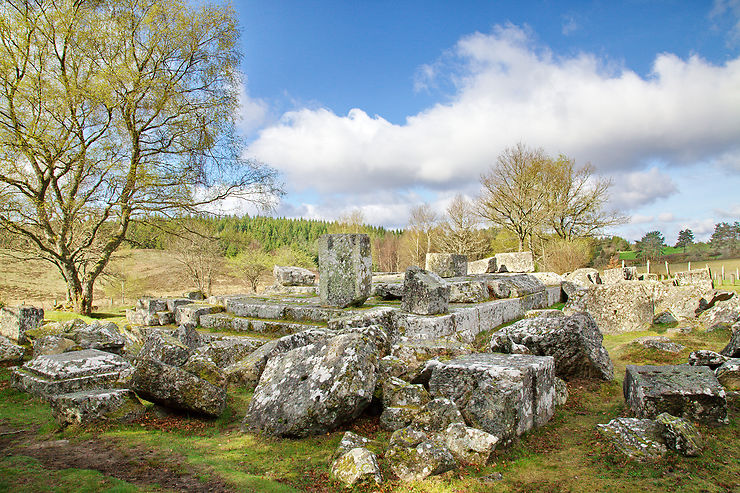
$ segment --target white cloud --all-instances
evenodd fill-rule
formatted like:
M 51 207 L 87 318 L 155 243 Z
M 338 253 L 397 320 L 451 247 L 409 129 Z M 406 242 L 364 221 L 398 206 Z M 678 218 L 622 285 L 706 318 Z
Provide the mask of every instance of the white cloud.
M 249 94 L 246 84 L 240 84 L 239 96 L 238 125 L 243 134 L 248 136 L 261 127 L 267 122 L 268 112 L 268 104 L 264 101 L 258 98 L 252 98 Z
M 683 60 L 671 54 L 657 55 L 650 78 L 642 78 L 630 70 L 609 68 L 606 62 L 588 54 L 561 58 L 532 44 L 530 35 L 520 27 L 496 27 L 491 34 L 476 33 L 460 40 L 455 48 L 455 58 L 444 71 L 437 64 L 427 70 L 428 77 L 446 73 L 458 89 L 449 103 L 440 103 L 408 118 L 403 125 L 394 125 L 380 116 L 371 116 L 358 108 L 341 117 L 326 109 L 301 109 L 284 114 L 278 123 L 262 130 L 249 149 L 258 158 L 284 171 L 288 184 L 300 190 L 311 189 L 324 193 L 353 193 L 371 190 L 401 190 L 416 186 L 448 191 L 475 183 L 503 149 L 520 141 L 554 154 L 562 152 L 582 163 L 590 160 L 602 173 L 621 176 L 625 173 L 657 173 L 642 169 L 658 159 L 668 167 L 740 153 L 740 99 L 736 88 L 740 87 L 740 57 L 718 67 L 696 56 Z M 640 183 L 617 192 L 616 203 L 630 208 L 676 192 L 669 177 L 660 183 Z
M 678 192 L 677 187 L 669 174 L 660 171 L 656 166 L 646 171 L 627 172 L 617 176 L 613 181 L 610 200 L 610 207 L 619 210 L 633 210 L 670 196 Z
M 728 38 L 728 45 L 731 46 L 740 41 L 740 0 L 714 0 L 713 8 L 710 12 L 709 17 L 716 21 L 721 20 L 733 22 Z
M 714 212 L 723 219 L 727 219 L 731 220 L 740 221 L 740 203 L 733 204 L 729 204 L 727 208 L 717 209 Z
M 655 218 L 652 216 L 646 215 L 636 214 L 630 217 L 630 224 L 645 224 L 653 222 Z
M 657 220 L 663 222 L 667 223 L 669 222 L 673 222 L 676 220 L 674 215 L 673 213 L 665 212 L 666 213 L 662 213 L 657 216 Z
M 563 16 L 562 25 L 561 31 L 563 35 L 567 36 L 578 30 L 579 26 L 575 19 L 572 15 Z

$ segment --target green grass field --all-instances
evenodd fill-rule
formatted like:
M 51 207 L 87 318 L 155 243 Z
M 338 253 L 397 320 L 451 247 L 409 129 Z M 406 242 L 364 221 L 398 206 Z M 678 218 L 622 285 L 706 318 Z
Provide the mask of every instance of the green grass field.
M 347 490 L 330 478 L 328 461 L 346 428 L 386 444 L 391 434 L 379 429 L 377 416 L 365 416 L 348 427 L 321 436 L 297 440 L 279 440 L 239 432 L 239 426 L 252 394 L 231 388 L 227 410 L 221 418 L 212 421 L 183 415 L 166 415 L 153 406 L 144 418 L 134 423 L 60 429 L 53 420 L 47 405 L 9 387 L 9 368 L 0 369 L 0 492 L 76 491 L 265 491 L 284 492 L 299 491 L 508 492 L 612 491 L 617 492 L 717 492 L 740 491 L 740 402 L 733 400 L 730 405 L 730 426 L 700 428 L 707 445 L 701 457 L 687 458 L 671 453 L 657 462 L 642 464 L 625 459 L 595 431 L 595 425 L 629 413 L 622 396 L 621 384 L 627 364 L 683 364 L 692 349 L 721 349 L 730 337 L 728 331 L 703 332 L 675 335 L 659 326 L 650 331 L 605 337 L 604 343 L 614 363 L 616 380 L 611 382 L 584 380 L 568 382 L 569 400 L 544 427 L 527 434 L 511 446 L 497 451 L 493 461 L 484 467 L 467 467 L 419 482 L 404 484 L 393 477 L 383 456 L 378 458 L 386 480 L 382 486 L 363 485 Z M 687 347 L 679 355 L 669 355 L 632 343 L 635 338 L 660 332 Z M 478 478 L 500 472 L 503 479 L 487 483 Z

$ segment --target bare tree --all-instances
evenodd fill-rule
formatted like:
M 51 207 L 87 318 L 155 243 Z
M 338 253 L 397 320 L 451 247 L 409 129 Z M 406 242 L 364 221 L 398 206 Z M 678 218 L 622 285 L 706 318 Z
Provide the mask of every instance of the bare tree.
M 411 209 L 407 231 L 409 232 L 409 246 L 411 261 L 412 265 L 424 266 L 426 255 L 432 248 L 432 242 L 433 232 L 438 223 L 438 217 L 429 204 L 425 203 Z
M 174 257 L 182 267 L 186 276 L 206 297 L 212 295 L 212 287 L 214 279 L 223 266 L 224 260 L 221 247 L 213 227 L 208 223 L 195 220 L 188 220 L 180 223 L 177 234 L 171 237 L 168 246 Z
M 575 167 L 575 161 L 562 154 L 556 160 L 552 160 L 546 175 L 550 184 L 551 193 L 549 205 L 550 217 L 550 227 L 561 239 L 570 240 L 580 237 L 590 237 L 602 232 L 604 228 L 624 223 L 627 219 L 619 213 L 605 209 L 611 180 L 594 176 L 594 167 L 589 163 L 579 168 Z
M 548 204 L 551 191 L 545 175 L 550 164 L 548 158 L 542 149 L 531 149 L 520 143 L 515 146 L 507 149 L 498 157 L 496 165 L 491 167 L 489 171 L 481 175 L 482 192 L 477 204 L 478 213 L 492 224 L 511 231 L 518 239 L 521 252 L 526 242 L 546 225 L 549 219 Z
M 457 194 L 447 209 L 447 217 L 436 240 L 439 250 L 443 252 L 462 254 L 468 256 L 469 260 L 476 260 L 482 257 L 489 250 L 489 242 L 483 231 L 478 228 L 480 220 L 473 205 L 461 194 Z
M 79 313 L 91 313 L 94 285 L 115 251 L 125 239 L 131 222 L 155 214 L 168 217 L 197 212 L 205 205 L 237 195 L 259 202 L 280 191 L 274 170 L 259 164 L 242 160 L 242 139 L 235 134 L 235 119 L 240 82 L 237 75 L 240 57 L 237 47 L 238 30 L 233 9 L 205 4 L 194 8 L 184 0 L 5 0 L 0 15 L 0 227 L 5 233 L 22 239 L 16 254 L 46 260 L 56 267 L 66 281 L 68 298 Z

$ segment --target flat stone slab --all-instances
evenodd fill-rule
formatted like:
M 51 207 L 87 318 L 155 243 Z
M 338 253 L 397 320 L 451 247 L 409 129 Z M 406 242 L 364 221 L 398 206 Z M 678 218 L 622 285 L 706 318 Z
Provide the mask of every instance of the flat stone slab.
M 6 306 L 0 308 L 0 335 L 4 336 L 15 342 L 22 344 L 28 341 L 25 332 L 41 326 L 44 318 L 44 309 L 30 306 Z
M 50 397 L 52 413 L 60 425 L 82 425 L 95 422 L 106 421 L 120 422 L 134 420 L 144 414 L 145 408 L 130 389 L 98 389 L 57 395 Z
M 555 404 L 555 365 L 552 357 L 515 354 L 511 355 L 486 353 L 468 355 L 434 365 L 429 383 L 429 391 L 432 397 L 444 397 L 454 401 L 468 425 L 489 432 L 504 443 L 536 427 L 542 426 L 553 416 Z
M 116 381 L 132 373 L 133 369 L 130 363 L 118 355 L 94 349 L 79 350 L 55 355 L 41 356 L 30 361 L 20 368 L 14 371 L 11 376 L 11 383 L 14 388 L 42 397 L 79 391 L 112 387 Z
M 235 298 L 226 300 L 226 311 L 236 316 L 246 318 L 314 322 L 324 323 L 331 319 L 344 313 L 341 309 L 323 307 L 315 300 L 292 300 L 288 302 L 279 299 L 272 301 L 250 298 Z
M 674 365 L 658 366 L 645 366 L 627 365 L 623 388 L 625 400 L 636 415 L 641 418 L 654 418 L 665 412 L 675 416 L 708 424 L 728 424 L 726 396 L 725 391 L 710 368 L 705 366 Z
M 666 454 L 667 450 L 657 422 L 651 419 L 625 418 L 616 418 L 606 424 L 597 424 L 597 430 L 610 441 L 623 453 L 634 460 L 642 461 L 655 460 Z

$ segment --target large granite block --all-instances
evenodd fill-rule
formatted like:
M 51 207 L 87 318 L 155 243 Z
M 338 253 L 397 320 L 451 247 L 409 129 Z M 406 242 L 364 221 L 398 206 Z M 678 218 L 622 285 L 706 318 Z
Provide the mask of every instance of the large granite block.
M 322 304 L 344 308 L 350 306 L 360 306 L 369 298 L 372 281 L 372 264 L 370 242 L 369 237 L 364 234 L 329 234 L 319 237 L 319 294 Z
M 728 424 L 726 396 L 725 391 L 710 368 L 705 366 L 676 365 L 658 366 L 645 366 L 627 365 L 623 386 L 624 396 L 627 403 L 639 418 L 654 418 L 663 412 L 708 424 Z
M 447 313 L 450 299 L 450 285 L 439 276 L 433 272 L 425 271 L 415 266 L 410 266 L 406 272 L 404 282 L 402 303 L 401 305 L 403 310 L 411 313 L 423 315 L 430 315 Z
M 21 344 L 28 342 L 25 332 L 40 327 L 43 322 L 44 316 L 44 309 L 30 306 L 5 306 L 0 309 L 0 335 L 4 336 Z
M 429 383 L 429 391 L 432 396 L 449 398 L 456 404 L 468 425 L 490 433 L 505 443 L 533 428 L 545 424 L 553 416 L 555 404 L 555 387 L 554 360 L 550 357 L 481 353 L 472 354 L 434 365 Z
M 11 383 L 14 388 L 42 397 L 79 391 L 113 387 L 115 382 L 131 374 L 132 370 L 130 363 L 118 355 L 94 349 L 88 349 L 80 351 L 74 351 L 61 354 L 41 356 L 30 361 L 12 373 L 11 378 Z
M 510 253 L 499 253 L 495 255 L 496 263 L 498 272 L 516 272 L 523 273 L 534 272 L 534 264 L 533 257 L 531 252 L 512 252 Z
M 467 275 L 467 256 L 463 255 L 447 253 L 426 253 L 425 270 L 433 272 L 443 278 L 458 277 Z

